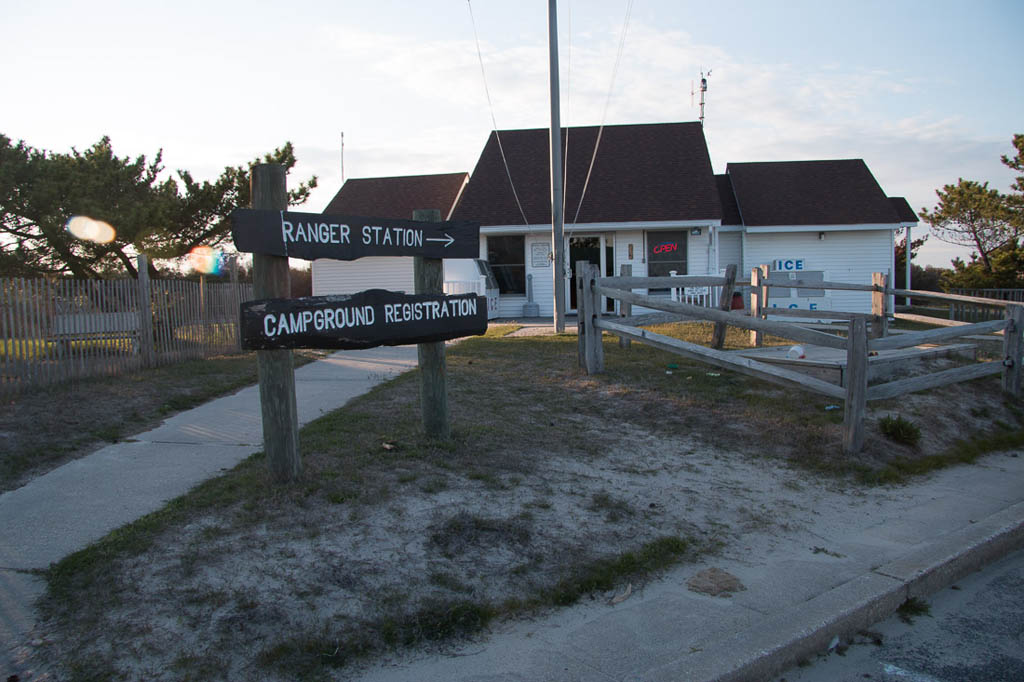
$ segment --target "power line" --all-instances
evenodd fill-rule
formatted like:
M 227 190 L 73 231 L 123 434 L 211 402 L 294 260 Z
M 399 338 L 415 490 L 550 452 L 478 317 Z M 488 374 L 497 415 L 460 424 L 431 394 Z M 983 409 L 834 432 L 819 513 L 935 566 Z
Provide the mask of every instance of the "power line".
M 515 188 L 505 153 L 500 139 L 500 135 L 496 121 L 493 104 L 490 95 L 476 26 L 471 3 L 471 0 L 467 0 L 477 51 L 479 61 L 487 100 L 493 127 L 499 150 L 513 194 L 515 200 L 518 208 L 523 219 L 524 225 L 529 225 L 529 222 L 524 211 Z
M 581 195 L 572 223 L 576 223 L 583 203 L 592 173 L 604 128 L 617 74 L 620 64 L 633 6 L 633 0 L 629 0 L 627 6 L 616 57 L 601 122 L 596 139 L 592 156 Z

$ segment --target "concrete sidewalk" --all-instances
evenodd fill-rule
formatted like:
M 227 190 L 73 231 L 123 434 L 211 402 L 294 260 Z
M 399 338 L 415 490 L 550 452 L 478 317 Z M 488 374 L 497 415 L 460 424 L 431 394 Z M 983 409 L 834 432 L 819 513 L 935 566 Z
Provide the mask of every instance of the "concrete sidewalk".
M 35 621 L 31 604 L 42 592 L 42 581 L 23 571 L 44 568 L 73 552 L 83 548 L 117 528 L 159 508 L 196 485 L 231 467 L 263 447 L 258 388 L 253 386 L 171 417 L 157 428 L 68 463 L 15 490 L 0 495 L 0 642 L 0 672 L 12 667 L 11 648 L 20 644 Z M 295 370 L 299 424 L 304 424 L 339 407 L 383 381 L 418 365 L 415 345 L 340 352 Z

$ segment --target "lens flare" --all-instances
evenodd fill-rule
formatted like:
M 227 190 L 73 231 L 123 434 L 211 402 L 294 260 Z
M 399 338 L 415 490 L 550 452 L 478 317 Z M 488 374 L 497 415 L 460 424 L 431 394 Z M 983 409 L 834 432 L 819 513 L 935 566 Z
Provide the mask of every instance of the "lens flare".
M 195 271 L 205 274 L 215 275 L 220 273 L 222 265 L 222 251 L 206 246 L 199 246 L 192 249 L 189 254 L 189 260 L 190 264 Z
M 106 222 L 90 218 L 86 216 L 73 216 L 66 222 L 66 230 L 76 238 L 84 241 L 88 241 L 101 244 L 105 244 L 114 240 L 116 236 L 116 232 L 114 228 Z

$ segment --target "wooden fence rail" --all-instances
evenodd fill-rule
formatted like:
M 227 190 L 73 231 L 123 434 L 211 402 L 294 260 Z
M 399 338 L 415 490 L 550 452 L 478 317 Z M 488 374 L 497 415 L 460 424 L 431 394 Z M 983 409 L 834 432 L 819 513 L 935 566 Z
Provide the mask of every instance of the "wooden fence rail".
M 953 295 L 960 295 L 981 300 L 986 302 L 977 305 L 965 304 L 958 302 L 950 302 L 948 319 L 958 321 L 977 322 L 1000 317 L 1002 314 L 998 307 L 1005 307 L 1004 302 L 1024 303 L 1024 289 L 994 288 L 968 289 L 951 289 L 949 293 Z
M 7 397 L 27 389 L 101 375 L 115 375 L 147 367 L 239 351 L 238 312 L 241 301 L 252 299 L 252 284 L 227 284 L 174 280 L 150 280 L 144 276 L 138 280 L 60 280 L 0 278 L 0 396 Z
M 916 293 L 890 289 L 883 274 L 875 272 L 872 285 L 821 282 L 807 283 L 806 288 L 828 288 L 872 292 L 872 314 L 831 312 L 827 318 L 847 320 L 847 338 L 810 329 L 791 322 L 763 319 L 768 314 L 790 314 L 766 307 L 770 286 L 803 287 L 799 280 L 775 284 L 767 281 L 767 265 L 753 270 L 751 280 L 751 317 L 729 313 L 724 288 L 719 310 L 627 291 L 623 288 L 659 288 L 667 278 L 601 277 L 599 268 L 585 261 L 578 263 L 576 287 L 579 306 L 579 363 L 588 374 L 604 371 L 602 331 L 612 332 L 622 340 L 634 340 L 703 362 L 779 384 L 795 387 L 844 401 L 843 444 L 848 455 L 860 451 L 864 445 L 866 402 L 1002 373 L 1002 389 L 1017 398 L 1021 397 L 1024 356 L 1024 305 L 1008 303 L 1005 319 L 887 337 L 886 301 L 891 294 Z M 969 335 L 995 332 L 1003 331 L 1003 360 L 977 363 L 868 387 L 869 353 L 946 341 Z M 794 341 L 844 350 L 846 354 L 846 387 L 842 387 L 804 374 L 720 350 L 718 326 L 732 325 L 760 335 L 767 333 Z M 716 322 L 716 349 L 701 346 L 639 328 L 643 324 L 670 321 L 674 319 L 706 320 Z M 665 312 L 623 317 L 614 321 L 602 319 L 601 296 L 620 301 L 620 311 L 635 305 Z M 925 292 L 932 298 L 974 298 Z M 868 321 L 876 338 L 868 339 Z M 707 286 L 726 286 L 717 281 L 708 281 Z M 806 317 L 818 314 L 799 311 Z

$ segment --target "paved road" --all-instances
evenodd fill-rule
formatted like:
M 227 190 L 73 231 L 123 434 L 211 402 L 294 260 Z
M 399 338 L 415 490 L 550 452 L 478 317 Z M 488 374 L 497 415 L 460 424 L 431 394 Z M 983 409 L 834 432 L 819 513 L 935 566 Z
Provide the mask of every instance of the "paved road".
M 788 682 L 863 682 L 867 680 L 890 682 L 1019 682 L 1024 680 L 1024 549 L 1019 551 L 933 595 L 927 600 L 931 614 L 913 618 L 913 624 L 907 624 L 894 617 L 870 629 L 882 637 L 880 646 L 863 637 L 841 655 L 835 653 L 817 659 L 808 667 L 791 669 L 781 676 Z

